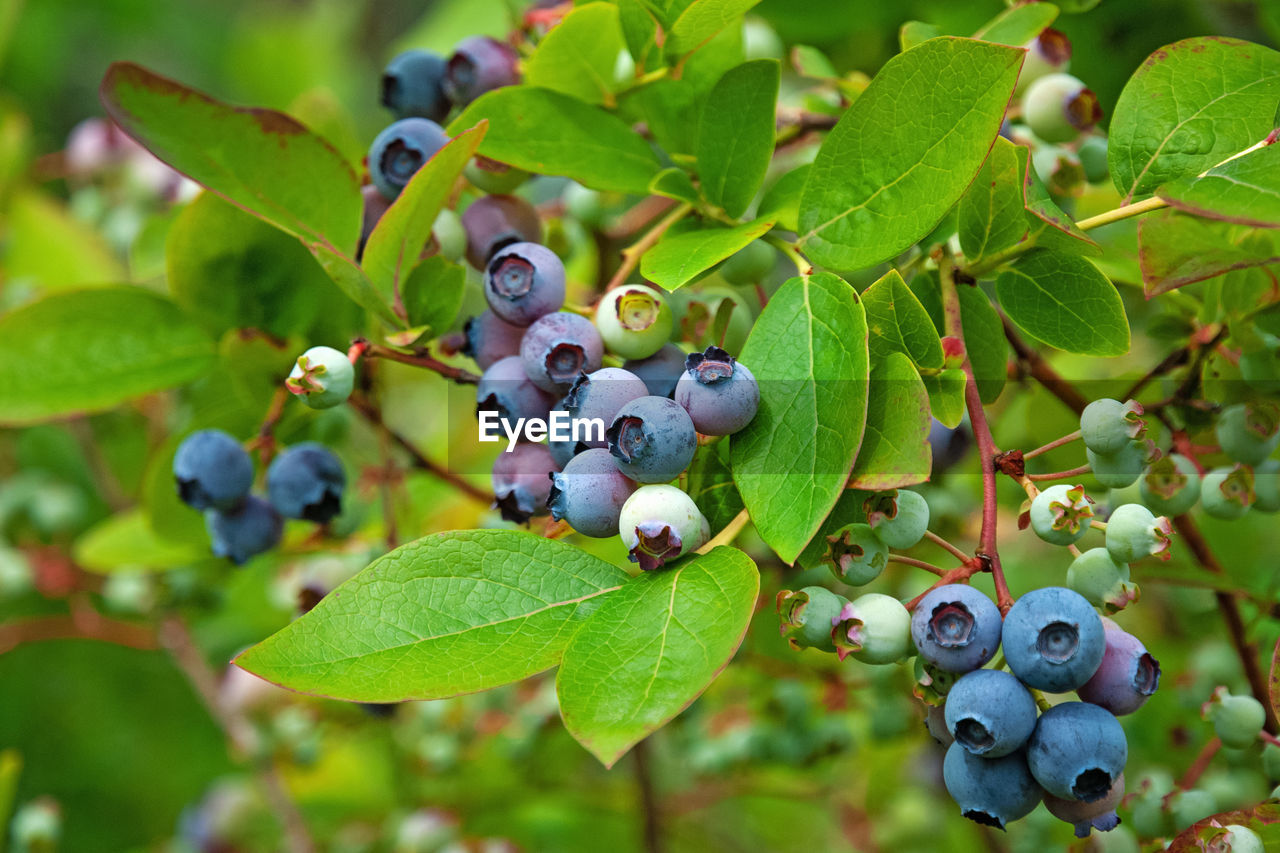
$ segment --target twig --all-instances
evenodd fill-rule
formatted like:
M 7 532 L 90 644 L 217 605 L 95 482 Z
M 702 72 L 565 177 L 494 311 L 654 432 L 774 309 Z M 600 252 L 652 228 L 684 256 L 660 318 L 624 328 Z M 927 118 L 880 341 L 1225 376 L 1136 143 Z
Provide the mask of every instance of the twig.
M 700 555 L 710 552 L 713 548 L 731 544 L 750 519 L 749 512 L 744 508 L 714 537 L 695 552 Z
M 1010 320 L 1001 314 L 1006 338 L 1019 358 L 1026 366 L 1030 375 L 1062 402 L 1079 415 L 1090 402 L 1070 383 L 1062 377 L 1032 348 L 1018 335 Z
M 1075 224 L 1081 231 L 1086 231 L 1166 207 L 1168 202 L 1154 196 L 1140 202 L 1119 207 L 1080 221 Z
M 632 748 L 634 774 L 639 794 L 643 821 L 642 834 L 644 849 L 647 853 L 662 853 L 664 845 L 659 802 L 652 779 L 648 741 L 643 739 Z
M 141 650 L 157 649 L 157 641 L 153 632 L 146 627 L 104 617 L 94 611 L 80 612 L 75 616 L 62 614 L 58 615 L 11 620 L 0 626 L 0 655 L 22 644 L 57 639 L 89 639 Z
M 1079 429 L 1060 438 L 1029 451 L 1024 452 L 1022 455 L 1024 461 L 1080 439 L 1082 434 Z
M 624 284 L 638 263 L 642 255 L 656 243 L 670 227 L 693 210 L 692 203 L 680 203 L 649 230 L 638 240 L 621 251 L 622 262 L 609 281 L 605 289 L 610 290 Z
M 944 549 L 963 562 L 972 559 L 970 555 L 967 554 L 957 546 L 932 531 L 925 530 L 925 539 Z
M 940 577 L 945 576 L 948 571 L 928 562 L 921 560 L 900 555 L 892 554 L 888 556 L 888 562 L 899 563 L 920 568 Z
M 429 354 L 424 348 L 408 353 L 377 344 L 370 344 L 365 355 L 370 358 L 380 358 L 430 370 L 461 384 L 477 384 L 480 377 L 464 369 L 455 367 L 440 361 Z
M 1063 471 L 1033 474 L 1027 474 L 1026 479 L 1033 481 L 1059 480 L 1076 477 L 1091 472 L 1091 466 L 1087 464 Z
M 1194 786 L 1220 749 L 1222 745 L 1221 740 L 1215 736 L 1207 742 L 1178 783 L 1178 790 L 1188 790 Z

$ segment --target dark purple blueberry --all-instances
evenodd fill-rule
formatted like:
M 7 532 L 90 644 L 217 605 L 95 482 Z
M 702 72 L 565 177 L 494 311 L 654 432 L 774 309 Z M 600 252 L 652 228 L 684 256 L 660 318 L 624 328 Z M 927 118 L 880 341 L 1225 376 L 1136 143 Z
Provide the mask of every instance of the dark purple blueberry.
M 559 470 L 547 446 L 543 444 L 521 443 L 513 446 L 498 455 L 492 470 L 492 481 L 495 497 L 495 508 L 499 509 L 504 520 L 525 524 L 532 516 L 544 514 L 551 488 L 553 474 Z
M 481 314 L 471 317 L 466 322 L 464 328 L 465 342 L 461 350 L 462 353 L 474 359 L 481 370 L 486 370 L 498 361 L 507 357 L 519 355 L 520 345 L 525 329 L 502 320 L 489 309 Z
M 508 245 L 522 242 L 539 243 L 542 238 L 542 225 L 537 213 L 530 203 L 519 197 L 508 195 L 488 195 L 473 201 L 462 213 L 460 218 L 467 237 L 466 259 L 475 269 L 484 271 L 493 254 Z
M 525 372 L 522 359 L 518 356 L 510 356 L 494 363 L 482 375 L 477 386 L 477 413 L 479 417 L 485 412 L 495 412 L 500 420 L 507 421 L 510 428 L 514 430 L 519 419 L 547 419 L 554 402 L 554 398 L 531 382 Z
M 1161 672 L 1159 664 L 1138 639 L 1111 623 L 1105 628 L 1106 648 L 1102 662 L 1093 676 L 1076 691 L 1080 699 L 1103 708 L 1117 716 L 1129 714 L 1139 709 L 1158 688 Z
M 508 245 L 496 252 L 491 259 L 485 273 L 484 292 L 490 308 L 500 319 L 517 326 L 528 326 L 540 318 L 559 310 L 565 302 L 565 272 L 563 264 L 557 255 L 546 247 L 536 243 L 523 242 Z
M 603 344 L 593 324 L 582 316 L 567 312 L 557 312 L 543 316 L 530 325 L 521 343 L 521 358 L 526 374 L 534 384 L 548 392 L 566 392 L 581 373 L 592 373 L 600 368 L 603 356 Z
M 669 398 L 674 392 L 678 382 L 685 370 L 686 353 L 675 344 L 668 343 L 647 359 L 630 359 L 623 363 L 624 368 L 639 377 L 648 387 L 650 395 Z
M 597 448 L 585 450 L 572 458 L 560 473 L 553 474 L 548 503 L 553 519 L 566 521 L 578 532 L 587 536 L 603 538 L 618 535 L 620 510 L 628 497 L 636 490 L 637 484 L 621 474 L 608 450 Z
M 633 400 L 649 395 L 645 383 L 629 371 L 619 368 L 602 368 L 590 374 L 580 374 L 573 383 L 565 400 L 566 409 L 574 419 L 600 420 L 607 429 L 621 408 Z M 586 446 L 593 448 L 607 448 L 608 444 L 602 429 L 598 438 L 593 437 L 585 441 Z
M 444 92 L 455 105 L 464 106 L 486 92 L 501 87 L 519 83 L 518 56 L 510 46 L 486 36 L 474 36 L 465 39 L 456 46 L 448 61 L 443 84 Z

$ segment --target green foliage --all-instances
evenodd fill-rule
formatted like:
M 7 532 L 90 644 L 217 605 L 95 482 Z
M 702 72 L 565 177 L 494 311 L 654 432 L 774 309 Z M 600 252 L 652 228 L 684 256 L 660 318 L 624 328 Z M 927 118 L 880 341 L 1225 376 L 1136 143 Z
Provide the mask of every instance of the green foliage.
M 696 228 L 668 234 L 643 256 L 640 267 L 643 276 L 670 291 L 680 288 L 770 230 L 772 223 L 765 221 L 757 221 L 729 228 Z
M 1036 250 L 1024 256 L 997 278 L 997 293 L 1000 303 L 1012 321 L 1037 340 L 1066 351 L 1099 356 L 1118 356 L 1127 352 L 1130 344 L 1129 328 L 1122 301 L 1114 286 L 1086 259 L 1050 250 Z
M 780 76 L 778 62 L 771 60 L 755 60 L 730 69 L 712 88 L 702 112 L 697 140 L 696 160 L 703 193 L 708 202 L 723 209 L 731 217 L 740 217 L 751 202 L 763 181 L 773 153 L 775 135 L 775 112 Z
M 563 93 L 588 103 L 599 104 L 612 103 L 617 86 L 615 79 L 616 60 L 623 47 L 624 35 L 619 7 L 606 2 L 595 2 L 575 7 L 540 43 L 525 67 L 525 77 L 530 84 Z

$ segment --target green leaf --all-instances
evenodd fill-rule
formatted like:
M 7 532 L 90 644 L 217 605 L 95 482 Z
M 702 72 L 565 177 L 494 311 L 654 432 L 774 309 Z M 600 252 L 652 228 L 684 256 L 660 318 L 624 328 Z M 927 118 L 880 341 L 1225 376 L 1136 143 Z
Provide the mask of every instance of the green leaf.
M 752 222 L 730 228 L 701 228 L 668 234 L 642 256 L 640 268 L 644 277 L 671 292 L 695 279 L 702 273 L 739 251 L 753 240 L 768 232 L 774 223 L 766 220 Z
M 1145 293 L 1149 297 L 1228 272 L 1280 262 L 1280 249 L 1267 231 L 1253 232 L 1254 239 L 1246 240 L 1241 239 L 1251 232 L 1219 222 L 1209 221 L 1172 211 L 1161 211 L 1141 218 L 1138 225 L 1139 253 Z
M 780 79 L 780 66 L 776 60 L 764 59 L 748 62 L 731 69 L 716 83 L 705 103 L 700 120 L 696 149 L 697 166 L 703 194 L 708 202 L 721 208 L 731 217 L 738 218 L 744 213 L 764 180 L 773 152 L 776 135 L 775 111 Z
M 1025 254 L 1009 269 L 1001 273 L 997 280 L 997 295 L 1002 307 L 1014 323 L 1038 341 L 1069 352 L 1099 356 L 1118 356 L 1128 352 L 1130 341 L 1129 326 L 1122 301 L 1113 284 L 1089 261 L 1078 256 L 1042 249 Z
M 534 173 L 566 176 L 596 190 L 644 193 L 660 166 L 648 144 L 621 119 L 585 102 L 558 92 L 527 85 L 501 87 L 482 95 L 448 126 L 452 135 L 487 118 L 491 124 L 479 149 L 480 154 Z
M 1155 51 L 1131 77 L 1118 99 L 1109 129 L 1108 159 L 1111 176 L 1126 204 L 1146 196 L 1162 184 L 1183 177 L 1194 176 L 1266 137 L 1274 125 L 1273 119 L 1280 96 L 1280 53 L 1253 43 L 1217 36 L 1185 39 Z
M 890 60 L 829 133 L 813 163 L 800 205 L 801 242 L 813 262 L 839 269 L 859 269 L 893 257 L 930 232 L 966 191 L 981 166 L 996 137 L 1025 52 L 984 42 L 946 37 L 933 39 Z
M 901 52 L 905 52 L 916 47 L 925 42 L 943 35 L 941 29 L 935 25 L 924 22 L 911 20 L 904 23 L 899 30 L 899 43 Z
M 8 426 L 33 423 L 65 415 L 106 410 L 135 397 L 183 384 L 207 373 L 215 359 L 213 343 L 195 323 L 167 298 L 142 288 L 114 287 L 88 290 L 59 292 L 0 317 L 0 359 L 6 366 L 0 374 L 0 424 Z
M 1037 36 L 1056 19 L 1059 11 L 1052 3 L 1034 2 L 1011 7 L 1003 11 L 974 34 L 974 38 L 1017 47 L 1023 46 Z
M 842 491 L 861 443 L 866 416 L 869 367 L 866 315 L 855 291 L 834 274 L 792 278 L 772 297 L 757 320 L 739 359 L 752 370 L 760 385 L 760 409 L 750 425 L 731 438 L 731 458 L 735 481 L 758 532 L 784 562 L 792 563 L 817 530 Z
M 759 593 L 759 575 L 750 558 L 737 549 L 719 546 L 707 554 L 684 561 L 671 570 L 644 573 L 607 598 L 570 641 L 557 676 L 557 691 L 565 728 L 608 768 L 634 745 L 675 717 L 698 697 L 729 662 L 745 636 Z
M 556 665 L 572 635 L 607 596 L 628 581 L 625 572 L 566 543 L 512 530 L 471 530 L 434 534 L 391 551 L 326 597 L 312 611 L 239 656 L 235 662 L 252 673 L 291 689 L 354 701 L 377 702 L 443 698 L 516 681 Z
M 1215 166 L 1202 176 L 1184 178 L 1160 187 L 1155 194 L 1180 210 L 1200 216 L 1240 224 L 1271 228 L 1280 227 L 1280 146 L 1273 144 Z
M 858 489 L 844 489 L 826 519 L 822 522 L 819 530 L 794 562 L 795 566 L 808 570 L 819 567 L 828 549 L 827 537 L 846 524 L 866 522 L 864 503 L 869 493 Z
M 650 183 L 649 191 L 654 194 L 693 204 L 697 204 L 702 201 L 687 172 L 677 167 L 669 167 L 659 172 Z
M 379 220 L 370 236 L 363 254 L 362 267 L 383 301 L 393 302 L 406 299 L 401 290 L 431 238 L 433 224 L 448 200 L 456 180 L 483 140 L 487 126 L 482 122 L 480 126 L 463 132 L 452 139 L 422 166 Z
M 652 15 L 639 0 L 617 0 L 620 27 L 628 50 L 635 62 L 638 71 L 646 66 L 648 57 L 656 45 L 657 22 Z
M 725 458 L 727 442 L 718 442 L 699 448 L 687 471 L 686 491 L 707 519 L 713 534 L 723 529 L 744 507 L 733 480 L 732 471 Z
M 413 271 L 404 285 L 404 302 L 410 327 L 428 327 L 437 335 L 449 329 L 460 311 L 465 291 L 466 280 L 465 269 L 436 255 L 423 260 Z
M 664 47 L 668 55 L 677 56 L 695 50 L 731 24 L 741 21 L 742 16 L 761 0 L 692 0 L 671 25 Z
M 1002 138 L 997 138 L 978 176 L 960 201 L 958 211 L 958 232 L 961 248 L 968 264 L 974 264 L 986 257 L 1013 246 L 1028 235 L 1028 225 L 1023 184 L 1023 176 L 1026 164 L 1027 151 Z
M 1038 176 L 1030 165 L 1024 164 L 1025 171 L 1024 188 L 1028 216 L 1031 226 L 1030 239 L 1038 246 L 1072 253 L 1096 255 L 1101 253 L 1101 248 L 1095 241 L 1079 228 L 1073 219 L 1059 208 Z
M 208 556 L 208 548 L 190 544 L 179 544 L 160 538 L 151 528 L 144 511 L 139 507 L 107 518 L 92 527 L 75 541 L 73 554 L 77 565 L 91 572 L 108 573 L 119 571 L 163 570 L 188 565 Z
M 869 333 L 869 348 L 873 361 L 885 359 L 891 352 L 903 353 L 918 366 L 939 369 L 943 367 L 944 357 L 939 334 L 935 328 L 928 313 L 902 279 L 897 270 L 891 270 L 865 290 L 862 296 Z
M 990 404 L 999 397 L 1007 378 L 1008 345 L 1004 335 L 1003 323 L 985 293 L 979 287 L 959 287 L 964 340 L 982 402 Z M 908 286 L 928 312 L 939 335 L 944 334 L 945 328 L 937 272 L 914 276 Z M 938 392 L 951 386 L 947 382 Z
M 834 79 L 839 76 L 829 59 L 820 49 L 807 45 L 796 45 L 791 48 L 790 57 L 791 63 L 797 73 L 804 77 L 823 80 Z
M 784 174 L 776 180 L 763 196 L 758 209 L 758 218 L 774 220 L 777 227 L 794 232 L 798 230 L 798 223 L 800 199 L 810 168 L 810 164 L 804 164 Z
M 6 233 L 3 254 L 4 276 L 7 281 L 25 280 L 38 285 L 45 291 L 57 288 L 79 288 L 99 284 L 114 284 L 128 279 L 127 273 L 99 231 L 70 212 L 63 203 L 36 189 L 25 187 L 6 197 L 5 226 Z
M 575 8 L 547 33 L 525 65 L 524 74 L 527 83 L 560 92 L 594 104 L 612 104 L 615 89 L 614 74 L 618 55 L 625 45 L 618 7 L 610 3 L 592 2 Z
M 961 422 L 966 410 L 964 395 L 966 380 L 963 370 L 959 368 L 949 368 L 934 374 L 923 374 L 921 378 L 929 397 L 929 405 L 932 416 L 949 428 L 955 429 Z M 983 381 L 979 379 L 980 397 Z M 998 396 L 998 389 L 992 397 Z
M 928 481 L 932 467 L 931 449 L 928 440 L 931 423 L 929 401 L 925 387 L 910 359 L 901 352 L 889 352 L 883 358 L 872 357 L 866 429 L 852 472 L 850 486 L 870 490 L 893 489 Z

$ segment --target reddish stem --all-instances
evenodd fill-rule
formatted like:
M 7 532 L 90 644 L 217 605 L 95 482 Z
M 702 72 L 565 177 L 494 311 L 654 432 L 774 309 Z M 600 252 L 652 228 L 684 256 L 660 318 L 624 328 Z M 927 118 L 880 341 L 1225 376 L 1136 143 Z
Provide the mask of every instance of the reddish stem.
M 1081 439 L 1081 431 L 1077 430 L 1053 441 L 1032 450 L 1024 452 L 1022 455 L 1023 460 L 1030 459 L 1057 448 L 1075 441 Z
M 916 567 L 927 571 L 940 577 L 945 576 L 947 571 L 933 564 L 917 559 L 899 555 L 890 555 L 887 561 Z
M 1027 474 L 1026 479 L 1032 481 L 1058 480 L 1071 478 L 1090 473 L 1092 467 L 1088 464 L 1063 471 L 1033 474 Z
M 368 358 L 381 358 L 430 370 L 461 384 L 476 384 L 479 380 L 478 376 L 460 368 L 454 367 L 438 360 L 424 350 L 408 353 L 376 344 L 370 344 L 365 352 Z
M 1062 402 L 1079 415 L 1090 402 L 1069 382 L 1057 373 L 1039 353 L 1022 340 L 1008 319 L 1002 315 L 1002 319 L 1006 338 L 1018 357 L 1025 365 L 1030 375 Z
M 1187 790 L 1193 787 L 1222 746 L 1221 740 L 1215 736 L 1205 744 L 1178 784 L 1179 790 Z

